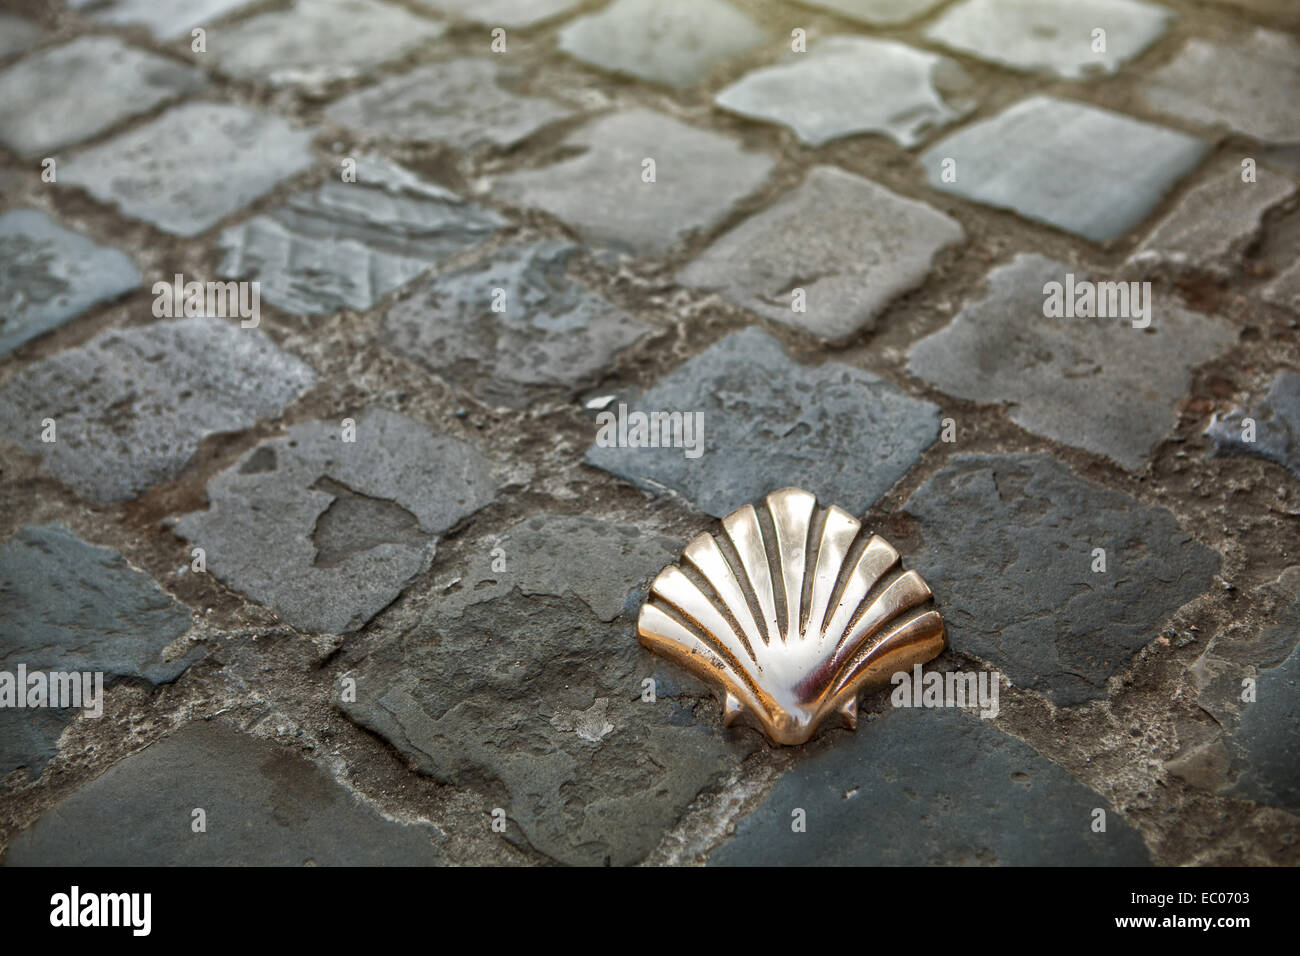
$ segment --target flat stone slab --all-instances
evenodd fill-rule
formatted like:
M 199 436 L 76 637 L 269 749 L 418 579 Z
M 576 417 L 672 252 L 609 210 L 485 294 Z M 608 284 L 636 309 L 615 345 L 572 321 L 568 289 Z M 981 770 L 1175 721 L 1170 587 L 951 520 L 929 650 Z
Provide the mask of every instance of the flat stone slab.
M 357 157 L 356 182 L 344 182 L 337 176 L 315 190 L 294 195 L 282 206 L 223 231 L 218 242 L 223 254 L 220 271 L 225 276 L 258 281 L 264 301 L 298 315 L 331 314 L 344 309 L 367 310 L 387 294 L 448 258 L 475 247 L 505 222 L 497 215 L 382 159 Z
M 1206 127 L 1225 127 L 1266 143 L 1300 143 L 1300 104 L 1293 92 L 1300 87 L 1300 42 L 1285 34 L 1259 28 L 1237 42 L 1213 42 L 1192 38 L 1173 60 L 1152 74 L 1140 88 L 1143 97 L 1156 110 Z
M 0 434 L 29 453 L 42 455 L 45 472 L 97 505 L 132 499 L 155 483 L 175 477 L 184 469 L 205 436 L 242 430 L 278 412 L 316 381 L 311 367 L 277 348 L 262 332 L 220 319 L 199 317 L 171 320 L 101 333 L 84 344 L 25 367 L 0 388 Z M 57 441 L 46 443 L 40 439 L 45 418 L 55 419 Z
M 1021 254 L 990 272 L 985 295 L 965 305 L 949 325 L 911 346 L 907 370 L 955 397 L 986 403 L 1008 403 L 1010 419 L 1031 432 L 1109 457 L 1133 472 L 1144 469 L 1154 449 L 1176 425 L 1176 403 L 1188 392 L 1194 367 L 1227 351 L 1237 341 L 1238 331 L 1225 320 L 1184 310 L 1164 296 L 1148 302 L 1150 325 L 1146 328 L 1133 327 L 1138 318 L 1045 317 L 1046 285 L 1058 282 L 1065 296 L 1071 274 L 1077 287 L 1093 279 L 1071 266 L 1036 254 Z
M 148 28 L 156 40 L 169 40 L 189 33 L 192 27 L 207 27 L 248 4 L 251 0 L 167 0 L 166 4 L 154 0 L 66 0 L 65 5 L 74 11 L 83 11 L 89 16 L 103 23 L 119 26 L 140 24 Z
M 1300 647 L 1296 647 L 1285 661 L 1274 667 L 1262 669 L 1257 677 L 1256 702 L 1244 705 L 1240 723 L 1232 737 L 1230 746 L 1236 778 L 1231 791 L 1258 803 L 1300 813 L 1300 770 L 1295 756 L 1300 752 Z M 1294 606 L 1291 614 L 1293 635 L 1300 617 Z
M 814 167 L 798 188 L 763 211 L 744 220 L 678 273 L 678 281 L 688 286 L 719 291 L 728 301 L 765 317 L 830 340 L 842 340 L 874 326 L 876 317 L 898 296 L 919 286 L 930 272 L 936 254 L 964 239 L 962 225 L 925 203 L 902 197 L 875 183 L 829 166 Z M 802 311 L 795 311 L 796 289 L 802 289 Z
M 177 534 L 205 549 L 208 571 L 232 588 L 269 607 L 294 628 L 323 633 L 348 633 L 361 627 L 396 598 L 432 555 L 437 535 L 492 501 L 497 489 L 487 458 L 466 442 L 438 434 L 422 424 L 390 411 L 377 410 L 355 418 L 355 441 L 344 442 L 342 421 L 313 421 L 292 427 L 285 436 L 262 443 L 208 483 L 209 510 L 185 515 L 174 525 Z
M 422 5 L 442 13 L 481 24 L 511 28 L 528 28 L 557 17 L 576 7 L 582 0 L 416 0 Z
M 558 387 L 571 391 L 598 378 L 612 366 L 617 355 L 653 329 L 569 276 L 568 265 L 581 249 L 565 242 L 547 240 L 504 247 L 480 262 L 434 277 L 414 294 L 395 303 L 384 316 L 385 344 L 448 380 L 493 404 L 520 407 Z
M 673 492 L 706 514 L 720 517 L 781 487 L 794 486 L 813 492 L 825 504 L 833 504 L 860 515 L 917 462 L 939 433 L 939 409 L 931 403 L 913 398 L 867 372 L 834 361 L 808 367 L 790 358 L 774 337 L 753 327 L 727 336 L 656 383 L 641 398 L 628 402 L 628 412 L 682 412 L 684 417 L 703 414 L 702 453 L 689 459 L 684 447 L 589 447 L 584 461 L 655 493 Z
M 1170 9 L 1137 0 L 963 0 L 947 10 L 926 32 L 927 38 L 942 45 L 1017 70 L 1046 73 L 1072 79 L 1101 74 L 1113 74 L 1162 36 L 1175 16 Z M 1105 30 L 1103 51 L 1095 51 L 1093 30 Z
M 26 19 L 6 13 L 0 13 L 0 59 L 29 50 L 39 39 L 42 33 L 39 28 Z
M 563 146 L 579 154 L 543 168 L 523 170 L 501 177 L 495 184 L 494 195 L 515 204 L 540 208 L 573 227 L 586 239 L 646 253 L 665 252 L 691 232 L 716 226 L 741 199 L 759 188 L 775 164 L 768 155 L 746 151 L 728 137 L 684 124 L 661 113 L 635 108 L 596 119 L 566 137 Z M 644 159 L 655 159 L 655 182 L 643 182 Z
M 1152 862 L 1140 835 L 1101 796 L 1019 740 L 999 731 L 992 723 L 951 709 L 899 709 L 841 738 L 828 748 L 800 761 L 778 781 L 761 805 L 737 824 L 735 837 L 710 854 L 709 863 L 715 866 L 1134 866 Z M 1092 832 L 1093 810 L 1106 810 L 1106 832 Z M 805 832 L 793 832 L 794 810 L 804 810 Z
M 567 24 L 558 35 L 558 49 L 589 65 L 655 83 L 684 88 L 702 82 L 716 66 L 760 46 L 768 37 L 752 19 L 724 0 L 614 0 L 609 6 Z
M 1142 505 L 1130 497 L 1084 480 L 1062 463 L 1042 454 L 990 455 L 959 455 L 912 494 L 904 509 L 920 520 L 923 544 L 907 559 L 932 588 L 944 616 L 950 647 L 992 663 L 1016 685 L 1039 691 L 1058 706 L 1073 706 L 1107 695 L 1106 681 L 1126 667 L 1133 654 L 1157 636 L 1160 623 L 1175 610 L 1211 588 L 1219 556 L 1186 533 L 1167 509 Z M 1105 572 L 1093 572 L 1095 547 L 1105 549 Z
M 801 5 L 830 11 L 856 21 L 872 25 L 892 25 L 915 19 L 937 7 L 944 0 L 797 0 Z
M 124 252 L 97 244 L 87 238 L 54 222 L 45 213 L 32 210 L 13 210 L 0 214 L 0 356 L 84 313 L 96 305 L 113 300 L 141 285 L 141 274 L 133 262 Z
M 1246 410 L 1236 410 L 1221 417 L 1217 415 L 1205 432 L 1214 442 L 1214 456 L 1252 456 L 1272 461 L 1285 467 L 1300 479 L 1300 373 L 1282 370 L 1274 379 L 1264 399 Z M 1254 420 L 1254 441 L 1246 441 L 1247 433 L 1242 420 L 1248 417 Z
M 521 80 L 520 71 L 501 62 L 505 58 L 499 57 L 461 57 L 434 63 L 394 77 L 345 97 L 326 110 L 326 117 L 337 124 L 371 135 L 404 141 L 447 144 L 461 149 L 489 145 L 498 147 L 513 146 L 546 125 L 573 115 L 571 110 L 551 100 L 512 92 L 511 87 Z
M 1147 217 L 1171 187 L 1199 164 L 1209 147 L 1201 140 L 1106 110 L 1048 96 L 1034 96 L 1018 102 L 993 118 L 969 125 L 936 144 L 920 158 L 931 186 L 993 207 L 1010 209 L 1025 217 L 1102 243 L 1120 237 Z M 944 160 L 954 159 L 956 182 L 944 182 Z
M 441 858 L 436 830 L 426 825 L 397 823 L 384 817 L 334 780 L 326 771 L 283 746 L 242 733 L 219 721 L 195 721 L 139 752 L 116 763 L 101 776 L 58 803 L 14 839 L 4 859 L 8 866 L 415 866 L 437 864 Z M 203 809 L 206 832 L 194 832 L 195 809 Z
M 306 169 L 313 161 L 310 146 L 312 131 L 297 129 L 280 117 L 237 106 L 213 103 L 194 103 L 173 108 L 154 121 L 99 145 L 70 156 L 59 168 L 60 182 L 83 188 L 97 200 L 115 205 L 126 215 L 147 221 L 165 232 L 183 236 L 197 235 L 271 190 L 282 181 Z

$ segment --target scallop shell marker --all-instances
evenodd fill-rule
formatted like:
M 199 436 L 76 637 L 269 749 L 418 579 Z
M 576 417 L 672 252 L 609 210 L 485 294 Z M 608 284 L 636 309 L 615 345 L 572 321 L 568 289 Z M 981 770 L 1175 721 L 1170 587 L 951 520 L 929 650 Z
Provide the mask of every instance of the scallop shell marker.
M 791 487 L 769 494 L 761 506 L 746 505 L 722 519 L 723 535 L 700 534 L 687 545 L 678 564 L 667 566 L 655 579 L 637 622 L 640 642 L 723 687 L 725 726 L 747 711 L 777 744 L 805 743 L 827 716 L 836 711 L 850 728 L 856 728 L 858 697 L 865 685 L 934 658 L 944 649 L 944 626 L 928 586 L 915 571 L 902 571 L 900 554 L 880 536 L 863 532 L 861 523 L 839 507 L 818 508 L 815 495 Z

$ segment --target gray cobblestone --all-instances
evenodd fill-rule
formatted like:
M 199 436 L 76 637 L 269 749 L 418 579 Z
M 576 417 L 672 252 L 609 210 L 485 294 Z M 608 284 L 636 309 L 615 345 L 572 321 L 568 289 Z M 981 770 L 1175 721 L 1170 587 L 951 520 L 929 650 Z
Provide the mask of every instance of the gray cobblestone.
M 528 28 L 556 18 L 578 6 L 581 0 L 417 0 L 421 5 L 437 11 L 483 24 L 508 28 Z
M 147 27 L 157 40 L 169 40 L 189 33 L 192 27 L 205 27 L 249 4 L 250 0 L 170 0 L 161 4 L 154 0 L 66 0 L 66 6 L 77 11 L 81 11 L 103 23 L 117 26 L 138 24 Z
M 804 6 L 828 10 L 860 22 L 872 25 L 892 25 L 915 19 L 939 6 L 944 0 L 799 0 Z
M 1221 417 L 1217 415 L 1205 432 L 1214 442 L 1215 455 L 1248 455 L 1272 461 L 1285 467 L 1300 479 L 1300 373 L 1288 370 L 1280 373 L 1273 379 L 1268 393 L 1262 401 L 1246 410 L 1236 410 Z M 1248 416 L 1255 424 L 1252 440 L 1246 441 L 1244 420 Z

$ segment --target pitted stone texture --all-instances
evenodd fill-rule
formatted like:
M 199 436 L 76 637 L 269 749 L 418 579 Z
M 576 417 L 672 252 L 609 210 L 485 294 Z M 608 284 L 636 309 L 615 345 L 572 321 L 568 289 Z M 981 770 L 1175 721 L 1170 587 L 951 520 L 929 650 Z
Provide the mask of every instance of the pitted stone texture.
M 295 194 L 284 205 L 224 231 L 219 241 L 224 254 L 220 269 L 223 275 L 260 281 L 261 296 L 269 303 L 294 314 L 329 314 L 344 309 L 366 310 L 384 296 L 444 260 L 478 245 L 504 223 L 498 216 L 385 161 L 363 157 L 357 159 L 355 183 L 333 178 L 313 191 Z
M 967 126 L 933 146 L 920 158 L 932 186 L 994 207 L 1010 209 L 1026 217 L 1102 243 L 1117 238 L 1147 217 L 1170 187 L 1199 164 L 1209 146 L 1198 139 L 1103 109 L 1046 96 L 1034 96 L 1015 104 L 996 117 Z M 955 159 L 956 182 L 943 183 L 944 159 Z
M 62 525 L 24 526 L 0 547 L 0 669 L 13 675 L 21 663 L 29 672 L 100 672 L 108 685 L 124 677 L 156 684 L 170 682 L 204 654 L 197 648 L 169 657 L 167 646 L 190 630 L 191 614 L 145 574 L 132 568 L 118 551 L 87 544 Z M 26 767 L 30 777 L 36 777 L 55 752 L 63 727 L 77 716 L 77 709 L 9 710 L 0 708 L 0 778 L 17 767 Z
M 60 183 L 82 187 L 99 201 L 114 204 L 129 216 L 145 220 L 163 231 L 183 236 L 195 236 L 255 200 L 311 164 L 311 131 L 295 129 L 286 120 L 239 106 L 211 103 L 196 103 L 173 108 L 151 123 L 70 157 L 59 169 Z
M 98 245 L 87 238 L 61 226 L 40 211 L 16 210 L 0 214 L 0 357 L 85 312 L 89 308 L 116 298 L 140 285 L 141 275 L 132 260 L 119 250 Z
M 963 0 L 945 12 L 925 33 L 931 41 L 1013 69 L 1049 73 L 1075 80 L 1094 74 L 1113 74 L 1123 64 L 1137 56 L 1162 35 L 1173 18 L 1172 12 L 1161 6 L 1136 0 Z M 1105 52 L 1094 52 L 1093 30 L 1105 30 Z
M 424 6 L 448 15 L 491 26 L 499 26 L 509 28 L 527 28 L 558 17 L 577 6 L 581 0 L 417 0 Z
M 910 556 L 911 566 L 921 569 L 943 612 L 951 648 L 991 662 L 1016 685 L 1038 690 L 1059 706 L 1072 706 L 1106 695 L 1106 681 L 1126 666 L 1133 653 L 1155 638 L 1161 622 L 1173 611 L 1207 591 L 1218 566 L 1218 555 L 1189 536 L 1166 509 L 1142 505 L 1129 497 L 1084 480 L 1062 464 L 1043 454 L 960 455 L 913 493 L 904 509 L 920 520 L 923 545 Z M 1106 549 L 1106 571 L 1092 572 L 1094 548 Z
M 964 232 L 959 223 L 922 202 L 902 197 L 875 183 L 831 166 L 814 167 L 796 190 L 763 211 L 748 218 L 720 238 L 678 274 L 678 281 L 687 286 L 718 290 L 727 300 L 768 318 L 831 340 L 842 340 L 868 328 L 895 297 L 922 284 L 939 252 L 963 240 Z M 804 312 L 793 311 L 795 289 L 804 289 Z
M 192 27 L 210 28 L 214 23 L 248 4 L 250 0 L 166 0 L 165 4 L 157 0 L 66 0 L 66 5 L 104 23 L 117 26 L 141 24 L 148 28 L 156 40 L 168 40 L 190 33 Z
M 1246 455 L 1266 459 L 1287 468 L 1300 479 L 1300 373 L 1285 370 L 1277 375 L 1263 401 L 1245 411 L 1237 410 L 1213 420 L 1205 433 L 1214 441 L 1214 455 Z M 1255 422 L 1254 441 L 1246 441 L 1243 420 L 1248 416 Z
M 772 336 L 753 328 L 729 335 L 660 380 L 637 401 L 628 403 L 630 411 L 703 413 L 703 455 L 686 459 L 683 448 L 589 447 L 584 461 L 652 492 L 676 492 L 701 511 L 719 518 L 779 487 L 796 486 L 812 492 L 825 504 L 835 504 L 854 514 L 862 514 L 912 466 L 939 435 L 939 409 L 930 403 L 909 397 L 882 380 L 862 370 L 834 362 L 809 367 L 792 360 Z
M 334 780 L 328 772 L 281 745 L 241 733 L 219 721 L 195 721 L 141 751 L 114 764 L 104 774 L 60 802 L 14 839 L 4 859 L 7 866 L 186 866 L 431 865 L 440 862 L 436 831 L 423 824 L 403 824 L 388 820 Z M 190 825 L 195 807 L 205 810 L 206 832 L 194 833 Z
M 653 327 L 634 318 L 567 274 L 570 261 L 581 250 L 567 243 L 549 240 L 503 247 L 484 261 L 438 276 L 413 295 L 394 304 L 384 318 L 386 344 L 488 402 L 519 408 L 555 387 L 573 388 L 595 379 L 610 368 L 618 353 L 646 335 Z M 500 290 L 504 311 L 493 311 Z
M 395 5 L 374 0 L 293 0 L 292 5 L 239 21 L 221 31 L 221 42 L 211 44 L 219 71 L 229 76 L 279 85 L 292 85 L 320 89 L 335 81 L 358 77 L 443 35 L 444 25 L 410 13 Z
M 1096 793 L 1025 744 L 984 721 L 951 709 L 895 709 L 879 720 L 861 724 L 855 734 L 802 761 L 780 778 L 762 804 L 736 826 L 736 836 L 711 854 L 710 865 L 775 866 L 895 866 L 1012 865 L 1131 866 L 1151 863 L 1141 836 Z M 1095 834 L 1090 827 L 1095 807 L 1107 809 L 1107 832 Z M 792 832 L 792 813 L 797 807 L 805 812 L 806 832 Z
M 342 99 L 327 110 L 326 117 L 341 125 L 370 135 L 405 141 L 446 143 L 460 149 L 484 145 L 509 146 L 525 139 L 544 126 L 572 115 L 572 111 L 548 99 L 517 94 L 510 89 L 521 78 L 518 70 L 502 64 L 503 57 L 465 57 L 439 62 L 394 77 Z
M 274 609 L 289 624 L 308 631 L 343 634 L 358 629 L 392 601 L 424 567 L 439 534 L 489 503 L 497 491 L 488 461 L 475 448 L 396 413 L 375 410 L 355 420 L 355 441 L 344 442 L 341 421 L 314 421 L 295 426 L 283 437 L 263 443 L 208 483 L 209 510 L 181 517 L 175 532 L 205 549 L 208 570 L 229 586 Z
M 580 154 L 543 168 L 519 171 L 500 178 L 494 194 L 509 202 L 540 208 L 569 224 L 589 240 L 621 246 L 643 253 L 664 252 L 691 232 L 716 226 L 736 203 L 759 187 L 775 164 L 769 156 L 744 150 L 732 139 L 682 123 L 660 113 L 631 108 L 596 120 L 567 136 L 563 146 Z M 656 161 L 656 183 L 643 182 L 643 159 Z
M 793 54 L 782 64 L 754 70 L 720 92 L 714 100 L 719 107 L 741 115 L 788 126 L 803 142 L 816 146 L 838 138 L 864 133 L 881 133 L 906 148 L 916 146 L 929 131 L 952 122 L 969 111 L 967 106 L 957 109 L 946 103 L 935 85 L 936 71 L 944 71 L 954 84 L 962 74 L 958 65 L 946 58 L 896 42 L 863 37 L 835 36 L 817 40 L 807 53 Z
M 704 789 L 719 782 L 755 746 L 754 734 L 724 734 L 717 725 L 696 724 L 692 712 L 672 700 L 641 701 L 643 679 L 654 674 L 658 663 L 633 637 L 633 616 L 639 589 L 672 558 L 678 543 L 621 523 L 580 516 L 537 515 L 516 525 L 497 543 L 480 546 L 458 590 L 433 602 L 419 625 L 363 662 L 357 676 L 356 701 L 338 703 L 353 720 L 383 737 L 419 769 L 445 784 L 483 788 L 489 806 L 503 806 L 513 824 L 506 837 L 564 864 L 633 864 L 650 853 L 688 804 Z M 498 546 L 507 570 L 490 569 Z M 717 709 L 710 699 L 696 708 Z
M 1300 103 L 1294 93 L 1300 86 L 1300 42 L 1287 35 L 1260 28 L 1236 42 L 1212 42 L 1193 38 L 1171 62 L 1153 74 L 1141 88 L 1144 98 L 1157 110 L 1196 124 L 1225 127 L 1266 143 L 1300 143 Z
M 26 51 L 40 39 L 41 31 L 26 19 L 5 13 L 0 13 L 0 59 Z
M 986 403 L 1010 403 L 1011 420 L 1032 432 L 1112 458 L 1131 471 L 1143 469 L 1156 445 L 1170 433 L 1176 421 L 1176 402 L 1186 394 L 1194 367 L 1227 351 L 1237 340 L 1237 331 L 1225 320 L 1186 311 L 1164 297 L 1150 302 L 1150 327 L 1134 328 L 1132 318 L 1050 318 L 1045 316 L 1045 286 L 1053 281 L 1064 286 L 1070 273 L 1077 282 L 1093 280 L 1073 267 L 1035 254 L 1019 254 L 1009 263 L 991 271 L 985 296 L 966 305 L 947 327 L 917 342 L 910 350 L 908 370 L 953 396 Z
M 259 420 L 275 414 L 315 382 L 315 372 L 304 363 L 277 348 L 263 333 L 216 318 L 185 318 L 101 333 L 80 347 L 61 352 L 23 369 L 0 389 L 0 433 L 29 453 L 43 455 L 45 472 L 92 502 L 103 504 L 132 499 L 153 484 L 178 476 L 206 436 L 248 428 Z M 55 419 L 57 441 L 42 442 L 42 420 Z
M 199 90 L 205 82 L 201 72 L 160 56 L 129 47 L 114 37 L 85 36 L 22 60 L 0 74 L 0 140 L 23 157 L 45 156 L 71 144 L 89 139 L 128 118 L 145 113 L 167 101 Z
M 872 25 L 892 25 L 915 19 L 937 7 L 944 0 L 798 0 L 805 6 L 831 11 L 853 20 Z
M 704 80 L 715 67 L 758 46 L 767 39 L 763 30 L 742 12 L 724 0 L 615 0 L 602 10 L 571 22 L 559 32 L 559 49 L 590 65 L 652 82 L 687 88 Z

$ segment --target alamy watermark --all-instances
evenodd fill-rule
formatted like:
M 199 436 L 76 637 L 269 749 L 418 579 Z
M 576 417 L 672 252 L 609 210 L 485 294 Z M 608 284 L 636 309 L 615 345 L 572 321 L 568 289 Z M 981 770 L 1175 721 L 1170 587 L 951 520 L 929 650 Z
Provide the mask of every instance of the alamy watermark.
M 616 411 L 601 411 L 596 417 L 598 428 L 596 443 L 599 447 L 648 448 L 681 448 L 687 459 L 697 459 L 703 454 L 704 431 L 704 412 L 656 411 L 650 412 L 636 411 L 628 412 L 626 403 L 619 403 Z
M 977 671 L 966 672 L 956 671 L 942 673 L 935 671 L 924 673 L 918 663 L 911 673 L 904 671 L 893 673 L 890 683 L 896 686 L 890 697 L 893 707 L 954 707 L 962 709 L 978 708 L 980 717 L 986 719 L 995 718 L 999 712 L 999 672 Z
M 1043 313 L 1046 318 L 1118 318 L 1131 320 L 1132 328 L 1143 329 L 1150 325 L 1152 312 L 1151 281 L 1094 282 L 1086 279 L 1077 279 L 1073 273 L 1066 273 L 1065 282 L 1049 281 L 1043 287 L 1044 300 Z
M 82 709 L 87 717 L 97 718 L 103 715 L 103 672 L 28 671 L 26 665 L 18 664 L 16 672 L 0 671 L 0 708 L 49 708 L 54 709 L 75 708 Z
M 186 282 L 183 274 L 175 274 L 172 283 L 164 280 L 155 283 L 151 290 L 154 294 L 153 315 L 159 318 L 198 317 L 220 317 L 239 318 L 243 328 L 256 328 L 260 322 L 260 283 L 256 281 L 230 281 Z

